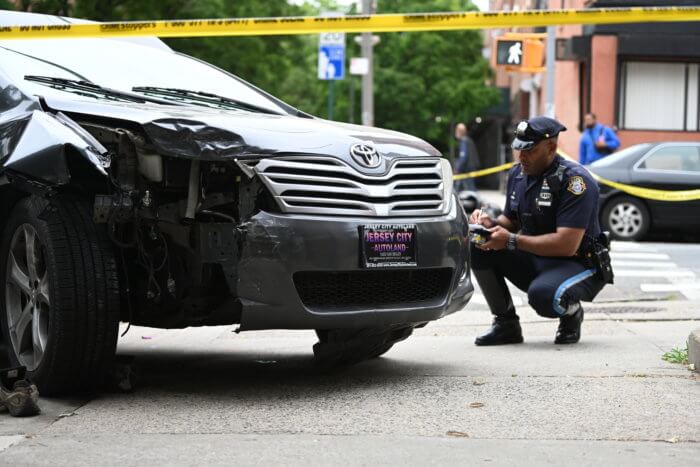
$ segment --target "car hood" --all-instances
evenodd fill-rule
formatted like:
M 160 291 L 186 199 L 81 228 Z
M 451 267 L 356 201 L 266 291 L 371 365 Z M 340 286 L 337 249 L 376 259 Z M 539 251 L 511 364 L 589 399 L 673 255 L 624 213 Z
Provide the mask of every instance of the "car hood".
M 101 121 L 105 119 L 135 123 L 141 126 L 159 153 L 170 156 L 208 160 L 259 158 L 273 155 L 296 154 L 328 155 L 337 157 L 355 165 L 359 164 L 350 156 L 350 147 L 357 143 L 372 142 L 380 154 L 389 160 L 401 156 L 415 157 L 440 156 L 439 152 L 425 141 L 399 132 L 370 127 L 334 122 L 322 119 L 258 113 L 243 111 L 211 109 L 205 107 L 94 101 L 88 100 L 47 98 L 43 100 L 49 108 L 63 112 L 80 122 L 97 116 Z

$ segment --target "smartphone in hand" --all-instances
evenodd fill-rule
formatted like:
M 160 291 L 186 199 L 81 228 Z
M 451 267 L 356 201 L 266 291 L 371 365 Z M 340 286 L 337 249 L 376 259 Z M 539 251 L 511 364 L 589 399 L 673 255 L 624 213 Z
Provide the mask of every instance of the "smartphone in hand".
M 469 224 L 469 237 L 471 242 L 480 245 L 487 242 L 490 239 L 491 233 L 487 228 L 480 224 Z

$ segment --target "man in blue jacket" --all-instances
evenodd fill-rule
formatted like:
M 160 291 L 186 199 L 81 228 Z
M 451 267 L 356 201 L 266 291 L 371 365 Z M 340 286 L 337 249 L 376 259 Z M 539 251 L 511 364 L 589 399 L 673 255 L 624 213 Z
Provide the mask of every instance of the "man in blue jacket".
M 616 134 L 612 129 L 601 124 L 597 123 L 595 114 L 589 113 L 584 116 L 585 129 L 582 134 L 580 142 L 579 161 L 582 165 L 587 165 L 615 151 L 620 146 L 620 142 Z

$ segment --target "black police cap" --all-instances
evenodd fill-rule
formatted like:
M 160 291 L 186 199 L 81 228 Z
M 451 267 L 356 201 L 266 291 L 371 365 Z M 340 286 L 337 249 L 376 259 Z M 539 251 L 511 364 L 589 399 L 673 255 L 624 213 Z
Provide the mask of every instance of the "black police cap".
M 562 131 L 566 131 L 566 127 L 556 120 L 548 117 L 541 116 L 519 122 L 516 128 L 515 137 L 512 143 L 511 148 L 518 150 L 529 150 L 542 140 L 557 136 Z

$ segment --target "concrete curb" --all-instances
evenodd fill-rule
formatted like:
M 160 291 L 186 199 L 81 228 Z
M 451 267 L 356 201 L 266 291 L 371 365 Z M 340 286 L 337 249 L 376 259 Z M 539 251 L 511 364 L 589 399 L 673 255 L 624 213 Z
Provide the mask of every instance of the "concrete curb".
M 697 330 L 692 331 L 688 339 L 688 357 L 689 363 L 693 365 L 696 372 L 700 372 L 700 329 L 695 329 Z

